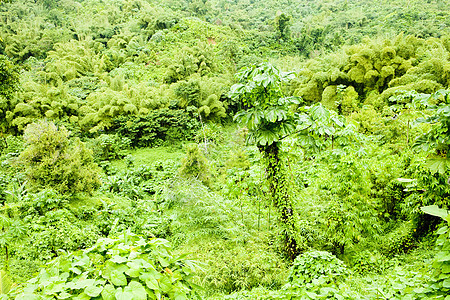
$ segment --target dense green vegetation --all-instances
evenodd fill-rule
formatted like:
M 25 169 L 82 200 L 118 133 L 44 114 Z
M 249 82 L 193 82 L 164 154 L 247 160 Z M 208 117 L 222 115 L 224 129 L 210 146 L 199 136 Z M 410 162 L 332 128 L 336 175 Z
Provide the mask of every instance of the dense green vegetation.
M 376 2 L 364 0 L 352 1 L 154 0 L 0 0 L 0 299 L 450 299 L 450 160 L 450 2 L 400 0 Z

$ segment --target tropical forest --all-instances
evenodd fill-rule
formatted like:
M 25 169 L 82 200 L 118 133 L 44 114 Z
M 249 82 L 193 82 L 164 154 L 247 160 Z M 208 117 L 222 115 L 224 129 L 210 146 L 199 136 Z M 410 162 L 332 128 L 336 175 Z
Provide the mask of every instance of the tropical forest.
M 326 299 L 450 299 L 450 0 L 65 0 L 0 0 L 0 300 L 89 299 L 119 300 Z

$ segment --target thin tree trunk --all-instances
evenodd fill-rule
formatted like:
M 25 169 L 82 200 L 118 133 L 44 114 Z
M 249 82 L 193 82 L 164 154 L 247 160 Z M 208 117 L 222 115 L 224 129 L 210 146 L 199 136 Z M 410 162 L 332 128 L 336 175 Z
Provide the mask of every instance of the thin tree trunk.
M 5 270 L 9 270 L 8 269 L 9 255 L 8 248 L 9 247 L 5 246 L 6 261 L 5 262 Z
M 409 149 L 409 136 L 410 132 L 409 119 L 407 122 L 407 139 L 406 144 L 407 142 L 407 146 Z

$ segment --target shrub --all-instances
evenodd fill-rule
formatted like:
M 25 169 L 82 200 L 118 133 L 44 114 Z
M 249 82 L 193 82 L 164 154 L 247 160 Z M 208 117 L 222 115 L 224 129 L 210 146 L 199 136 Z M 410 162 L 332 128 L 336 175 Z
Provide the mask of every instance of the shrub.
M 376 273 L 380 273 L 385 270 L 389 266 L 390 260 L 386 260 L 380 253 L 368 250 L 361 250 L 363 251 L 358 251 L 352 259 L 353 266 L 352 269 L 356 272 L 360 274 Z
M 0 176 L 0 204 L 2 204 L 3 205 L 6 200 L 7 191 L 8 183 L 9 182 L 8 179 L 10 179 L 6 176 L 2 174 Z
M 208 264 L 204 271 L 199 273 L 203 283 L 208 290 L 225 292 L 229 293 L 234 291 L 254 288 L 259 286 L 272 287 L 279 287 L 284 283 L 286 271 L 286 265 L 273 250 L 268 247 L 261 241 L 248 240 L 245 244 L 236 244 L 236 242 L 214 241 L 202 245 L 201 253 L 198 256 Z
M 19 157 L 19 161 L 23 163 L 29 182 L 34 189 L 41 189 L 44 187 L 50 187 L 61 193 L 92 192 L 101 184 L 98 178 L 99 167 L 93 161 L 92 152 L 86 148 L 84 144 L 79 140 L 69 141 L 69 132 L 63 127 L 58 128 L 52 122 L 41 121 L 29 125 L 24 133 L 24 137 L 26 144 L 26 148 Z
M 18 207 L 19 211 L 23 217 L 31 215 L 40 216 L 45 215 L 48 211 L 60 209 L 67 207 L 68 202 L 67 197 L 59 194 L 53 190 L 49 189 L 45 189 L 37 193 L 30 193 L 24 196 Z
M 78 299 L 88 299 L 98 297 L 104 299 L 201 299 L 191 281 L 196 265 L 193 261 L 173 256 L 168 241 L 155 238 L 147 241 L 133 234 L 125 233 L 114 239 L 110 238 L 100 239 L 93 247 L 66 255 L 61 256 L 50 263 L 34 278 L 27 283 L 14 299 L 36 299 L 53 295 L 60 299 L 77 296 Z
M 450 222 L 450 214 L 448 210 L 439 208 L 435 205 L 430 205 L 432 206 L 421 207 L 422 211 L 435 217 L 440 217 L 446 221 L 436 232 L 438 236 L 435 249 L 436 251 L 436 255 L 432 261 L 433 272 L 431 280 L 429 282 L 429 288 L 422 290 L 428 292 L 428 297 L 437 298 L 447 296 L 445 299 L 449 298 L 450 288 L 450 232 L 449 228 Z
M 330 253 L 325 251 L 311 251 L 302 254 L 296 258 L 290 272 L 288 279 L 289 282 L 295 284 L 305 284 L 312 283 L 317 280 L 323 281 L 329 283 L 335 282 L 342 279 L 350 273 L 343 262 Z
M 211 176 L 209 168 L 207 159 L 202 152 L 198 144 L 190 144 L 186 146 L 186 151 L 187 153 L 185 158 L 183 159 L 182 164 L 180 171 L 181 176 L 191 178 L 197 178 L 201 181 L 206 185 L 210 185 L 210 178 Z
M 114 159 L 118 159 L 123 157 L 125 149 L 129 148 L 131 142 L 127 137 L 120 138 L 116 133 L 115 135 L 109 134 L 101 134 L 101 135 L 90 141 L 89 144 L 90 147 L 93 151 L 94 158 L 97 162 Z
M 49 210 L 44 216 L 35 218 L 26 218 L 28 222 L 32 223 L 35 231 L 29 232 L 30 237 L 27 243 L 18 248 L 17 256 L 28 259 L 32 258 L 42 261 L 47 261 L 52 259 L 59 255 L 63 251 L 74 251 L 83 248 L 91 247 L 100 237 L 100 233 L 97 227 L 86 223 L 79 222 L 73 214 L 68 209 Z
M 122 174 L 109 176 L 105 180 L 101 190 L 115 193 L 129 197 L 131 199 L 139 199 L 144 196 L 144 192 L 143 188 L 140 184 L 138 178 L 126 173 L 125 174 L 121 173 Z
M 10 98 L 13 92 L 17 89 L 17 85 L 19 80 L 19 68 L 12 63 L 6 56 L 0 54 L 0 71 L 1 69 L 0 76 L 0 98 Z
M 22 138 L 23 137 L 12 136 L 14 135 L 8 135 L 4 140 L 4 144 L 1 149 L 0 153 L 10 157 L 13 156 L 18 156 L 24 149 L 24 142 Z
M 212 143 L 213 144 L 218 144 L 224 141 L 224 128 L 220 125 L 213 123 L 207 123 L 200 129 L 198 131 L 195 136 L 195 141 L 199 144 L 203 143 L 206 144 Z
M 184 140 L 191 140 L 200 127 L 200 123 L 189 111 L 181 110 L 160 109 L 152 111 L 145 116 L 134 117 L 132 116 L 120 116 L 114 120 L 113 130 L 117 132 L 120 136 L 130 138 L 132 147 L 144 147 L 157 145 L 164 141 L 178 142 Z

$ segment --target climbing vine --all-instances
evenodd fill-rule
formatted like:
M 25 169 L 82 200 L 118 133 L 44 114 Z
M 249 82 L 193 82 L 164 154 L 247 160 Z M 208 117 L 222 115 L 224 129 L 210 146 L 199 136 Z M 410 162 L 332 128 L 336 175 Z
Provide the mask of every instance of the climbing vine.
M 295 235 L 296 233 L 296 224 L 294 210 L 289 191 L 289 184 L 285 167 L 280 148 L 281 143 L 277 142 L 264 146 L 258 146 L 260 151 L 263 155 L 266 172 L 266 178 L 269 190 L 269 198 L 270 200 L 277 210 L 281 232 L 282 242 L 285 253 L 292 261 L 295 258 L 299 252 L 299 249 Z

